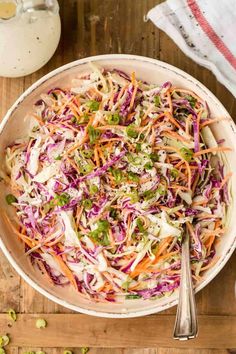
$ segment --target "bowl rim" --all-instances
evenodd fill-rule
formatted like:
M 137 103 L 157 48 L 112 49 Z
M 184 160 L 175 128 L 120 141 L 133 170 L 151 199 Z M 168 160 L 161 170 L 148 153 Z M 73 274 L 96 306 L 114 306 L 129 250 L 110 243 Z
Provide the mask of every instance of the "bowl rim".
M 145 64 L 152 64 L 162 68 L 173 72 L 184 79 L 194 83 L 194 85 L 199 87 L 207 96 L 211 98 L 231 120 L 231 127 L 234 132 L 236 132 L 236 125 L 223 105 L 209 89 L 199 81 L 189 74 L 178 68 L 172 65 L 159 60 L 143 56 L 127 54 L 106 54 L 102 55 L 92 56 L 70 62 L 53 70 L 42 77 L 35 82 L 21 94 L 9 109 L 3 118 L 0 124 L 0 134 L 1 134 L 10 117 L 24 99 L 34 91 L 38 87 L 49 79 L 66 70 L 91 62 L 98 62 L 102 60 L 112 59 L 119 60 L 128 60 L 142 62 Z M 37 291 L 52 301 L 60 305 L 80 313 L 105 318 L 131 318 L 154 314 L 169 308 L 177 304 L 178 299 L 174 299 L 163 305 L 156 305 L 149 309 L 142 309 L 130 312 L 116 313 L 91 310 L 72 304 L 64 300 L 59 298 L 43 288 L 26 273 L 20 267 L 5 245 L 0 234 L 0 247 L 7 259 L 20 276 L 32 287 Z M 196 287 L 195 292 L 199 291 L 209 284 L 222 269 L 232 254 L 236 246 L 236 235 L 235 235 L 225 255 L 220 257 L 222 258 L 213 272 Z

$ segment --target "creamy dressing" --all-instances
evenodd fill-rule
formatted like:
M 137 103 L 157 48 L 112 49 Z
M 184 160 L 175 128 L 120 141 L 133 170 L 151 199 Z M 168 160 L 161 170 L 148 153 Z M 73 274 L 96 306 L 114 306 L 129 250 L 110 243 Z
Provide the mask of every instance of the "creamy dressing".
M 46 64 L 56 50 L 60 37 L 61 27 L 59 14 L 46 11 L 34 11 L 15 15 L 16 11 L 16 7 L 13 2 L 5 3 L 0 1 L 0 76 L 11 77 L 17 77 L 26 75 L 34 72 Z

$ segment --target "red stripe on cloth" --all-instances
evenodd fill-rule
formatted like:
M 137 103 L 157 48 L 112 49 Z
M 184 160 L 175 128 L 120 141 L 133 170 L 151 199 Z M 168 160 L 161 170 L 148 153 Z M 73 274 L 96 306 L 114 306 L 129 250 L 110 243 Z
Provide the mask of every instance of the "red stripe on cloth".
M 217 34 L 207 20 L 203 14 L 200 8 L 195 0 L 187 0 L 187 3 L 192 13 L 204 32 L 206 33 L 209 38 L 220 52 L 231 65 L 236 71 L 236 58 L 222 40 Z

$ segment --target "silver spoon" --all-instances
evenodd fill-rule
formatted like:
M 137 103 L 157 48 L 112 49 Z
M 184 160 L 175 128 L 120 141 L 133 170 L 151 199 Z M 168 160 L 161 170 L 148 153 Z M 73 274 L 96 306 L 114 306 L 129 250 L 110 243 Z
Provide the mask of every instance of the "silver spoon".
M 174 339 L 183 340 L 188 340 L 196 337 L 198 332 L 198 327 L 196 311 L 196 306 L 194 293 L 193 288 L 190 263 L 189 238 L 188 232 L 186 234 L 182 243 L 181 268 L 180 282 L 179 299 L 178 304 L 175 324 L 173 336 Z

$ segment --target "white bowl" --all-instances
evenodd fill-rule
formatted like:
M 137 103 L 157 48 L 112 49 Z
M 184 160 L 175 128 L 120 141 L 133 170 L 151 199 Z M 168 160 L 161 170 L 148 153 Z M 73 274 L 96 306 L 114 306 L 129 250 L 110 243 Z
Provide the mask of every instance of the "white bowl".
M 115 55 L 111 54 L 92 57 L 75 61 L 59 68 L 46 75 L 35 83 L 23 93 L 7 113 L 0 126 L 0 158 L 4 159 L 4 148 L 17 138 L 22 137 L 27 129 L 29 122 L 23 118 L 42 93 L 53 87 L 60 86 L 70 83 L 72 78 L 89 70 L 89 62 L 93 62 L 100 67 L 121 69 L 128 73 L 135 71 L 137 77 L 148 82 L 160 84 L 166 81 L 170 81 L 175 85 L 192 90 L 205 100 L 208 104 L 213 117 L 229 117 L 228 113 L 215 96 L 201 83 L 186 73 L 166 63 L 145 57 L 129 55 Z M 29 284 L 43 295 L 59 304 L 76 311 L 95 316 L 117 318 L 137 317 L 159 312 L 172 306 L 177 303 L 177 294 L 175 291 L 170 297 L 154 300 L 126 300 L 124 304 L 108 303 L 95 303 L 83 298 L 71 288 L 63 288 L 51 285 L 38 271 L 34 270 L 29 261 L 24 255 L 22 244 L 11 231 L 0 214 L 0 246 L 5 255 L 14 268 L 22 277 Z M 236 215 L 236 197 L 231 206 L 231 216 L 227 232 L 218 245 L 216 251 L 218 260 L 214 266 L 205 273 L 196 290 L 199 291 L 209 283 L 223 267 L 236 247 L 236 224 L 233 219 Z M 230 120 L 216 123 L 212 128 L 217 139 L 225 138 L 227 145 L 236 151 L 236 126 L 231 118 Z M 6 189 L 1 183 L 0 190 L 0 205 L 10 214 L 14 208 L 7 206 L 5 201 Z M 227 154 L 228 163 L 232 171 L 236 172 L 236 153 L 232 152 Z M 233 174 L 232 181 L 232 193 L 236 195 L 236 173 Z

